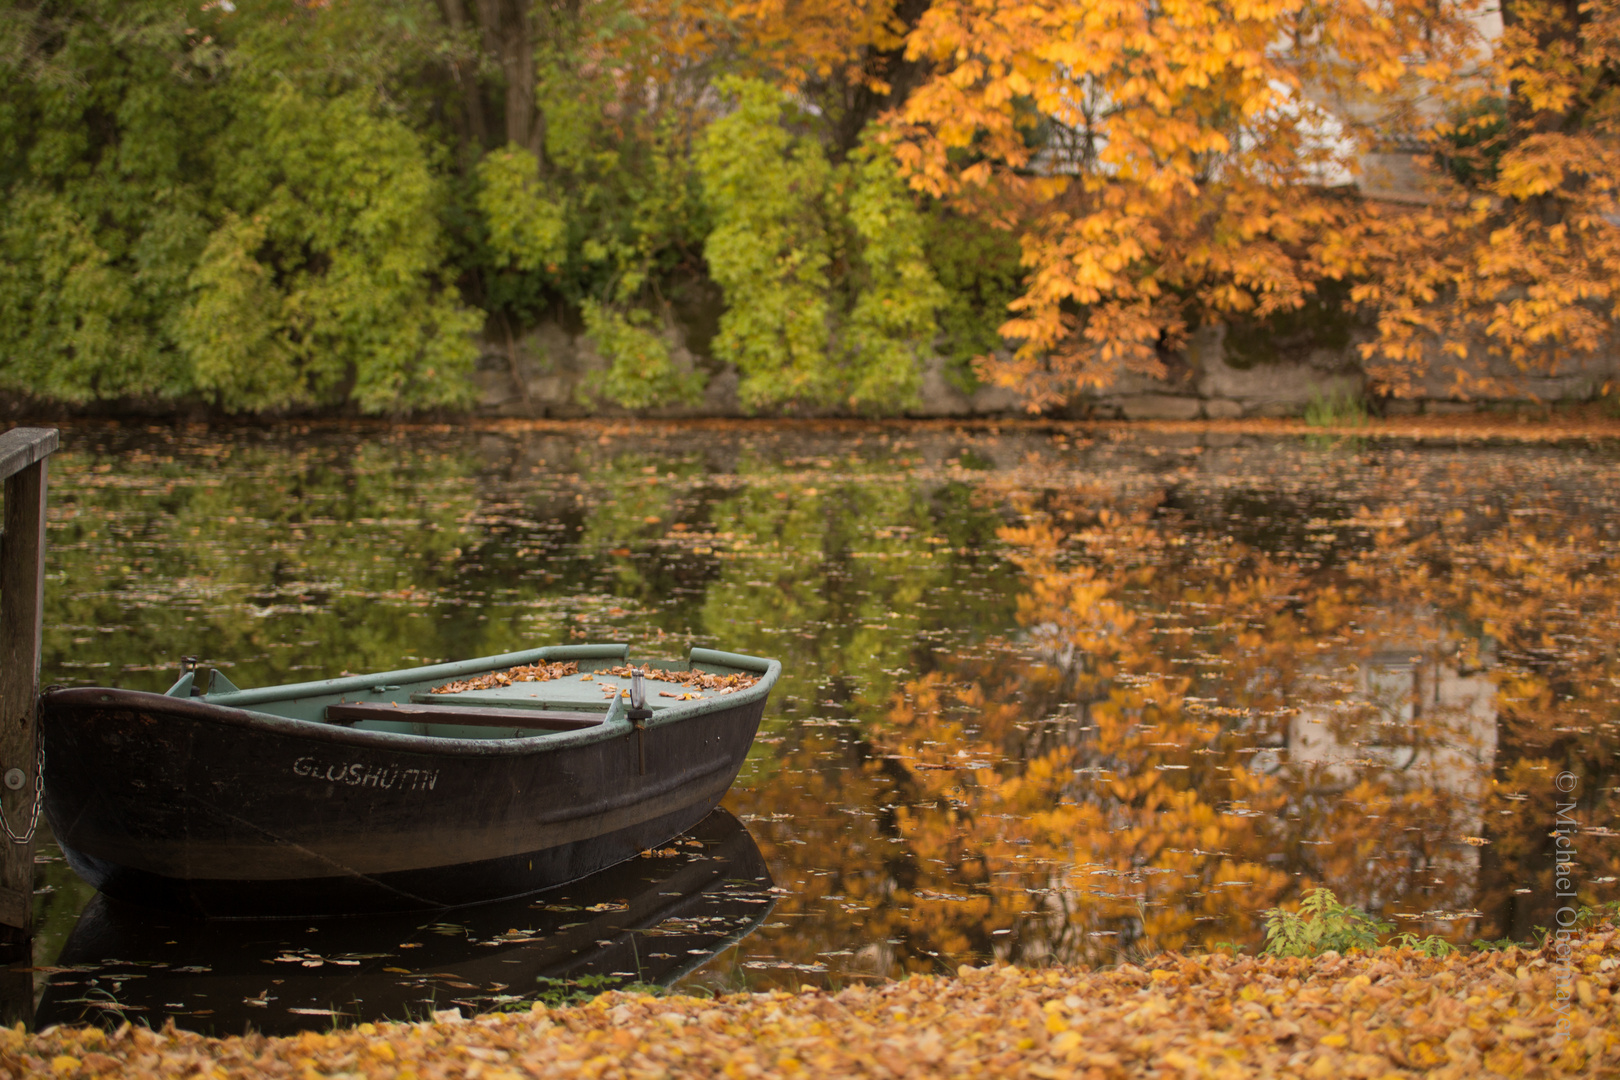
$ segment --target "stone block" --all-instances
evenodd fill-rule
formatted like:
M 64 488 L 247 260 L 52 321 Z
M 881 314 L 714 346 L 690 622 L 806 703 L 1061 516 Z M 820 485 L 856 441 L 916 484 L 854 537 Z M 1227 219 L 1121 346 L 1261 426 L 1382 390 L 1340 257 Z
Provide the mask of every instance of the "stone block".
M 974 411 L 972 399 L 949 381 L 945 373 L 945 362 L 943 357 L 935 355 L 926 358 L 923 369 L 918 404 L 911 412 L 916 415 L 927 416 L 966 416 Z
M 970 398 L 971 412 L 976 415 L 1017 415 L 1026 413 L 1022 396 L 1012 388 L 990 385 L 981 385 Z
M 543 375 L 528 380 L 526 385 L 531 403 L 544 406 L 553 406 L 565 404 L 570 401 L 569 384 L 559 375 Z
M 1199 398 L 1166 394 L 1139 394 L 1112 399 L 1127 420 L 1190 420 L 1198 418 L 1203 408 Z
M 473 371 L 471 378 L 478 395 L 479 406 L 483 408 L 498 408 L 517 400 L 519 396 L 507 371 L 498 369 L 481 369 Z

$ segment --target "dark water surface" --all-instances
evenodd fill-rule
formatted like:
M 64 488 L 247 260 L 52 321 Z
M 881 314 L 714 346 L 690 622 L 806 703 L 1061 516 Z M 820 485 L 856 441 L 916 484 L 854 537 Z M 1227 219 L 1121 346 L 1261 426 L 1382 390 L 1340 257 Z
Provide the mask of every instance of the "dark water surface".
M 164 690 L 186 654 L 204 656 L 245 688 L 577 641 L 628 641 L 636 658 L 682 658 L 692 644 L 780 658 L 785 668 L 752 756 L 724 805 L 744 826 L 716 819 L 690 848 L 540 901 L 381 928 L 338 920 L 251 932 L 182 927 L 98 902 L 46 847 L 35 962 L 42 1021 L 94 1015 L 269 1030 L 448 1007 L 485 1008 L 634 977 L 715 991 L 889 977 L 989 961 L 1103 963 L 1159 949 L 1256 948 L 1264 911 L 1322 883 L 1408 932 L 1457 941 L 1528 936 L 1557 917 L 1552 834 L 1560 809 L 1575 824 L 1577 900 L 1592 905 L 1619 897 L 1620 444 L 1351 441 L 1090 430 L 835 426 L 181 431 L 90 426 L 66 429 L 53 471 L 43 682 Z

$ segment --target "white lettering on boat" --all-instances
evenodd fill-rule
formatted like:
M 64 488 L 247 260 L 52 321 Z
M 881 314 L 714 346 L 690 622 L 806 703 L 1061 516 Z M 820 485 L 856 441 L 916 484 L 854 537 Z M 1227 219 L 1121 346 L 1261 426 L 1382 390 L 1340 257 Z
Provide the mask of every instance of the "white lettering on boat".
M 300 757 L 291 765 L 294 775 L 328 783 L 341 783 L 351 786 L 365 786 L 388 790 L 397 789 L 404 792 L 433 791 L 439 775 L 439 770 L 400 767 L 391 765 L 369 765 L 365 763 L 324 762 L 312 757 Z

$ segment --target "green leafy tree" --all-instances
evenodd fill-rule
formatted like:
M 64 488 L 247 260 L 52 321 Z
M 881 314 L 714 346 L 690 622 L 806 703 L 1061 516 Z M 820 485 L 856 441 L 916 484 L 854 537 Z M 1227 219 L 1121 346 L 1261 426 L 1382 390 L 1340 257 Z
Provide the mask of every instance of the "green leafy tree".
M 789 129 L 806 123 L 779 91 L 757 80 L 726 79 L 717 86 L 737 100 L 734 112 L 711 125 L 698 152 L 698 166 L 715 222 L 704 248 L 713 277 L 725 292 L 727 305 L 714 346 L 716 355 L 737 365 L 743 374 L 742 397 L 749 408 L 781 403 L 838 404 L 875 411 L 913 403 L 920 383 L 919 348 L 929 347 L 936 332 L 935 313 L 946 300 L 925 257 L 923 220 L 887 154 L 874 143 L 862 144 L 846 165 L 832 166 L 819 139 Z
M 0 35 L 0 386 L 60 400 L 203 397 L 235 412 L 342 406 L 375 413 L 468 404 L 480 325 L 509 337 L 546 318 L 579 326 L 602 361 L 581 397 L 638 408 L 698 399 L 714 360 L 737 364 L 750 408 L 803 405 L 892 412 L 917 400 L 922 354 L 934 346 L 943 310 L 952 351 L 981 346 L 959 330 L 962 286 L 869 122 L 881 103 L 833 108 L 828 87 L 804 85 L 799 107 L 764 81 L 718 77 L 744 60 L 736 40 L 713 32 L 719 9 L 610 0 L 590 5 L 452 0 L 264 0 L 232 6 L 198 0 L 8 0 Z M 985 294 L 967 307 L 999 308 L 1005 299 Z
M 511 145 L 485 155 L 476 168 L 479 184 L 477 205 L 489 227 L 489 247 L 519 271 L 554 270 L 565 254 L 566 212 L 545 189 L 539 178 L 539 162 L 533 153 L 521 147 Z
M 695 401 L 702 390 L 702 373 L 680 370 L 675 364 L 668 339 L 661 327 L 652 324 L 653 317 L 645 308 L 633 307 L 626 314 L 594 299 L 587 299 L 581 304 L 587 338 L 608 363 L 606 370 L 587 382 L 585 389 L 586 397 L 599 396 L 631 408 L 658 405 L 672 400 Z
M 870 407 L 885 402 L 915 402 L 920 384 L 919 350 L 930 346 L 938 331 L 935 313 L 948 302 L 925 254 L 925 223 L 886 146 L 870 138 L 859 147 L 851 163 L 847 217 L 858 246 L 851 273 L 855 294 L 840 348 L 850 405 Z
M 979 357 L 988 357 L 1005 344 L 998 329 L 1006 320 L 1008 305 L 1018 296 L 1022 276 L 1018 238 L 1009 231 L 985 227 L 983 223 L 935 204 L 932 208 L 926 238 L 928 260 L 945 292 L 945 303 L 938 316 L 949 378 L 963 392 L 971 392 L 980 385 L 974 368 Z
M 674 308 L 702 289 L 701 244 L 707 225 L 692 163 L 691 140 L 709 115 L 698 103 L 705 84 L 701 72 L 683 63 L 678 48 L 638 6 L 610 1 L 578 8 L 530 4 L 526 23 L 481 11 L 486 34 L 485 55 L 492 56 L 513 43 L 533 53 L 531 152 L 514 143 L 488 153 L 478 165 L 473 233 L 460 250 L 464 276 L 478 282 L 485 308 L 507 328 L 578 312 L 588 341 L 606 364 L 581 387 L 583 400 L 639 407 L 695 400 L 705 380 L 704 371 L 681 368 L 673 359 Z
M 9 3 L 0 24 L 0 199 L 7 210 L 0 219 L 0 386 L 66 401 L 148 394 L 171 396 L 189 391 L 194 381 L 172 335 L 173 316 L 186 296 L 187 279 L 209 233 L 208 148 L 228 121 L 213 103 L 222 72 L 222 50 L 214 33 L 216 18 L 196 5 L 148 0 L 76 0 L 70 3 Z
M 421 140 L 402 123 L 381 113 L 377 96 L 364 88 L 328 98 L 315 98 L 279 80 L 267 79 L 264 88 L 247 88 L 218 184 L 230 212 L 210 239 L 191 281 L 194 297 L 180 315 L 177 336 L 202 389 L 216 392 L 228 408 L 263 409 L 291 403 L 332 403 L 349 397 L 367 412 L 468 402 L 475 350 L 470 338 L 480 322 L 440 276 L 444 244 L 434 222 L 440 194 Z
M 409 41 L 423 5 L 389 0 L 355 0 L 323 11 L 286 0 L 231 9 L 215 4 L 75 0 L 10 6 L 0 56 L 0 179 L 10 211 L 0 229 L 0 384 L 65 400 L 204 392 L 233 410 L 351 401 L 372 412 L 468 401 L 476 317 L 443 279 L 442 196 L 430 145 L 400 117 L 405 102 L 392 92 L 403 74 L 387 43 Z
M 826 360 L 830 341 L 829 304 L 831 254 L 824 200 L 832 172 L 819 142 L 793 136 L 782 123 L 785 97 L 761 81 L 735 80 L 721 83 L 721 89 L 737 96 L 736 111 L 711 125 L 700 148 L 698 161 L 706 196 L 715 212 L 715 225 L 704 247 L 710 270 L 727 297 L 727 309 L 714 344 L 716 355 L 737 365 L 742 374 L 741 396 L 751 409 L 781 400 L 826 401 L 833 393 Z

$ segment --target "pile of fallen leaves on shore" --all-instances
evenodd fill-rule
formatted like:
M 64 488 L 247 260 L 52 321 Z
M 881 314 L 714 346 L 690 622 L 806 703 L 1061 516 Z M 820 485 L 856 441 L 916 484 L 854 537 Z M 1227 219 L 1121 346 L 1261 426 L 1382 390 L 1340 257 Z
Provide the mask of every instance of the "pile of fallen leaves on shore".
M 638 669 L 644 678 L 674 683 L 701 689 L 730 692 L 752 686 L 759 680 L 757 676 L 738 673 L 722 675 L 693 670 L 674 670 L 654 668 L 633 668 L 627 664 L 602 670 L 598 673 L 628 678 Z
M 574 661 L 551 663 L 541 661 L 531 665 L 522 665 L 499 671 L 491 672 L 469 679 L 455 681 L 430 689 L 433 694 L 451 694 L 474 690 L 482 690 L 510 685 L 514 683 L 547 681 L 578 673 L 578 664 Z
M 466 1019 L 450 1012 L 431 1023 L 380 1024 L 290 1037 L 207 1038 L 173 1030 L 56 1028 L 36 1035 L 0 1028 L 0 1074 L 65 1078 L 115 1076 L 458 1078 L 505 1080 L 522 1077 L 950 1077 L 1019 1076 L 1092 1080 L 1126 1076 L 1517 1077 L 1615 1075 L 1620 1066 L 1617 985 L 1620 981 L 1620 934 L 1608 928 L 1575 940 L 1567 972 L 1552 949 L 1513 949 L 1435 960 L 1408 949 L 1302 959 L 1168 955 L 1111 970 L 963 968 L 956 977 L 924 977 L 837 992 L 739 994 L 717 999 L 608 993 L 586 1005 Z

